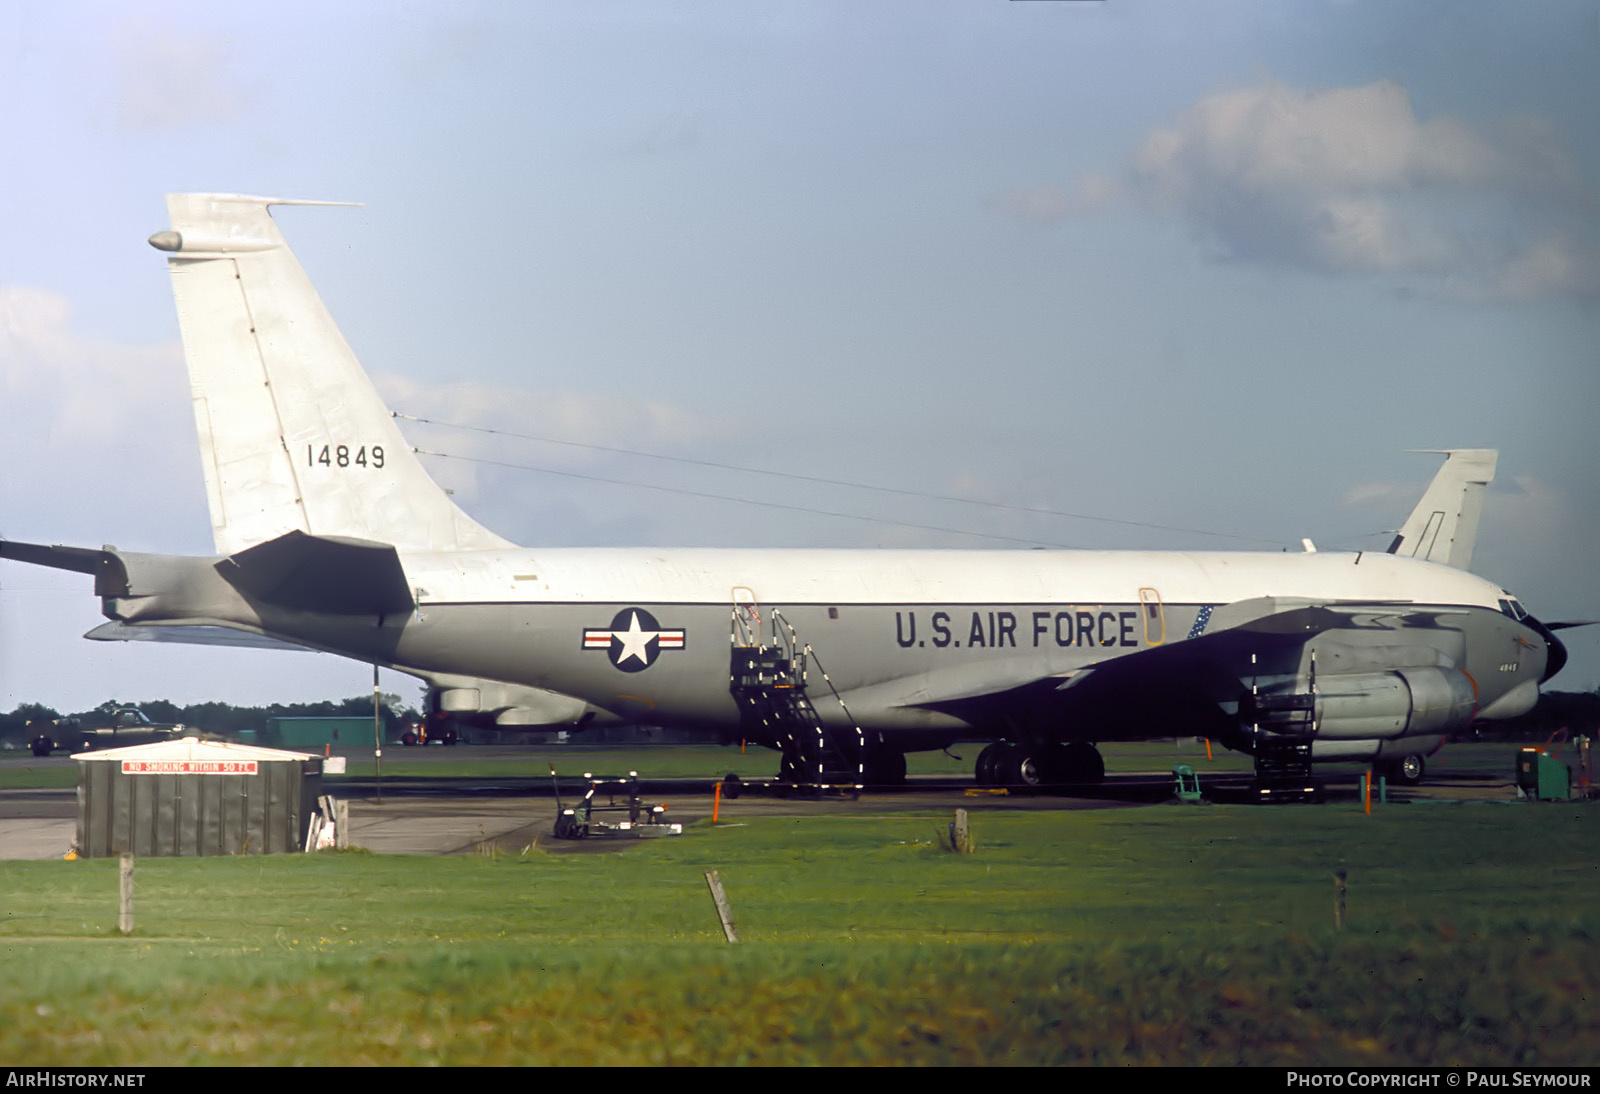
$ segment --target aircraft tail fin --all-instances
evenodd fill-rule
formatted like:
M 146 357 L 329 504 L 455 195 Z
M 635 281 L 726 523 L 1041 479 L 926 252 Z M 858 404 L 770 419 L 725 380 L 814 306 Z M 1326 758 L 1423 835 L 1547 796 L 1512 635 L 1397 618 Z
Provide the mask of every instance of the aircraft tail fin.
M 155 233 L 149 243 L 167 253 L 189 373 L 217 552 L 230 555 L 289 533 L 356 538 L 422 550 L 489 548 L 510 545 L 462 513 L 419 463 L 268 212 L 272 204 L 331 204 L 223 194 L 180 194 L 167 197 L 172 230 Z
M 1491 449 L 1456 449 L 1452 450 L 1421 450 L 1444 454 L 1446 459 L 1388 549 L 1388 553 L 1409 556 L 1446 564 L 1462 570 L 1470 569 L 1485 489 L 1494 478 L 1498 453 Z

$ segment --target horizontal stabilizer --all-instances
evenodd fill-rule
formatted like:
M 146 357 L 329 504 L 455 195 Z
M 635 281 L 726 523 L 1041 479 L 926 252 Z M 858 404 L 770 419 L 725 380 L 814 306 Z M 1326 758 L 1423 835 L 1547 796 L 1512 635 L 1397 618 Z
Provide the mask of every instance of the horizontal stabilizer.
M 94 549 L 52 545 L 48 546 L 0 539 L 0 558 L 7 558 L 35 565 L 92 575 L 96 578 L 95 594 L 101 596 L 126 595 L 127 576 L 122 562 L 112 548 Z
M 293 530 L 274 539 L 243 550 L 215 564 L 219 574 L 248 599 L 266 602 L 282 608 L 338 615 L 388 615 L 412 611 L 415 604 L 394 546 L 344 538 L 312 536 Z
M 0 540 L 0 558 L 8 558 L 40 566 L 91 574 L 99 573 L 104 552 L 91 549 L 55 545 L 48 546 L 5 540 Z
M 135 625 L 112 620 L 90 630 L 82 637 L 99 641 L 146 642 L 267 649 L 306 652 L 316 652 L 307 647 L 251 632 L 225 627 L 197 625 Z

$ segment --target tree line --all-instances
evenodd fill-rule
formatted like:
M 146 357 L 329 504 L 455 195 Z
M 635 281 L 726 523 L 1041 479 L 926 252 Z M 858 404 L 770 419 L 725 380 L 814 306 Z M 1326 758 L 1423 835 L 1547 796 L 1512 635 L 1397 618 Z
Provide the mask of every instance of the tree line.
M 1542 693 L 1534 709 L 1516 718 L 1474 724 L 1472 732 L 1473 739 L 1515 741 L 1529 743 L 1541 743 L 1565 730 L 1571 739 L 1584 734 L 1592 739 L 1600 735 L 1600 688 L 1587 692 L 1550 691 Z
M 23 703 L 8 714 L 0 714 L 0 741 L 23 742 L 29 738 L 28 726 L 31 721 L 74 720 L 85 729 L 106 725 L 113 710 L 134 705 L 155 723 L 177 723 L 233 740 L 250 731 L 260 739 L 271 717 L 372 717 L 373 701 L 370 694 L 341 700 L 245 707 L 210 701 L 181 707 L 164 699 L 125 704 L 111 699 L 88 711 L 65 714 L 39 703 Z M 1466 736 L 1470 739 L 1539 743 L 1566 729 L 1569 736 L 1600 736 L 1600 688 L 1586 692 L 1551 691 L 1542 693 L 1534 710 L 1517 718 L 1475 724 Z M 380 714 L 386 739 L 394 739 L 404 725 L 418 718 L 417 712 L 405 705 L 397 693 L 380 693 Z
M 30 722 L 70 721 L 86 729 L 106 726 L 114 710 L 136 707 L 157 724 L 181 724 L 201 732 L 235 740 L 247 732 L 261 738 L 269 719 L 276 717 L 357 717 L 372 719 L 373 701 L 371 694 L 340 700 L 247 707 L 218 702 L 207 702 L 181 706 L 164 699 L 125 703 L 110 699 L 87 711 L 63 713 L 39 703 L 21 703 L 10 714 L 0 714 L 0 739 L 21 744 L 40 730 L 28 731 Z M 386 739 L 399 732 L 401 726 L 418 715 L 404 704 L 398 694 L 380 693 L 380 714 Z

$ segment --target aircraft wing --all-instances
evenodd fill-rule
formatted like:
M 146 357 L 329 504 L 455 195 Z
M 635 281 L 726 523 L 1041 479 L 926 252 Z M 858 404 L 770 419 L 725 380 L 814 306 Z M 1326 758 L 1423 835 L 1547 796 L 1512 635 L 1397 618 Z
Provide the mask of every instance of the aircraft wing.
M 1440 625 L 1443 617 L 1460 614 L 1452 609 L 1422 609 L 1406 604 L 1321 604 L 1265 598 L 1217 607 L 1212 618 L 1223 626 L 1199 637 L 1120 656 L 1069 674 L 1047 671 L 1042 662 L 1008 664 L 1005 675 L 995 675 L 995 665 L 982 663 L 890 681 L 844 694 L 850 709 L 864 712 L 880 705 L 922 709 L 950 715 L 973 726 L 1046 725 L 1079 728 L 1088 739 L 1140 738 L 1171 733 L 1179 725 L 1191 734 L 1221 715 L 1219 704 L 1236 702 L 1250 686 L 1252 673 L 1277 678 L 1298 671 L 1306 642 L 1335 630 L 1353 635 L 1347 656 L 1360 658 L 1363 641 L 1380 647 L 1389 666 L 1438 665 L 1442 656 L 1433 645 L 1404 641 L 1404 629 Z M 1330 660 L 1325 667 L 1333 672 L 1353 667 Z M 1410 657 L 1396 651 L 1396 647 L 1413 646 Z

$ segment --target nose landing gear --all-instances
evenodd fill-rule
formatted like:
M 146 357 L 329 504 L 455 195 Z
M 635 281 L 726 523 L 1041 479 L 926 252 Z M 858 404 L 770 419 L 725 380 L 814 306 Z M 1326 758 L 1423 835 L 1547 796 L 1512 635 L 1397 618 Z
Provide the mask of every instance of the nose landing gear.
M 1380 772 L 1392 783 L 1407 786 L 1416 786 L 1422 782 L 1426 771 L 1426 759 L 1420 754 L 1408 754 L 1395 761 L 1383 765 Z

